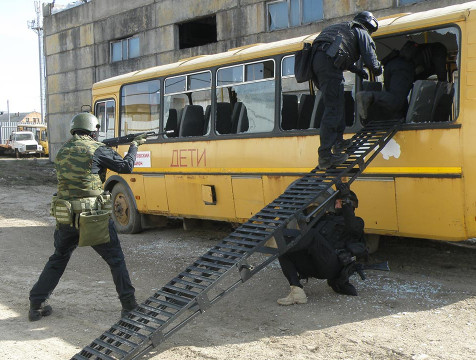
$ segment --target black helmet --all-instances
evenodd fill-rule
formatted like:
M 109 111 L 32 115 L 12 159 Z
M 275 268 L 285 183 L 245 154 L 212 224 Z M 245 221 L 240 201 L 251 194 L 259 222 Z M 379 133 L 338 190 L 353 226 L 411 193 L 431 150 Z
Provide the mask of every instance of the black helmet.
M 378 22 L 374 15 L 370 12 L 368 11 L 364 11 L 359 13 L 354 17 L 353 22 L 358 24 L 364 27 L 371 34 L 376 31 L 377 31 L 378 27 Z

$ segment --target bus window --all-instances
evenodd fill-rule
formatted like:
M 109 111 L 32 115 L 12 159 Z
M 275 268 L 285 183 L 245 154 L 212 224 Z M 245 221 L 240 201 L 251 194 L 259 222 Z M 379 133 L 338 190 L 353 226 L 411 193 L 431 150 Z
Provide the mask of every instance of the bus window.
M 459 112 L 459 68 L 458 70 L 460 53 L 459 45 L 461 41 L 459 29 L 455 26 L 444 27 L 444 28 L 428 30 L 421 30 L 411 33 L 399 34 L 375 39 L 379 59 L 383 59 L 394 50 L 401 56 L 411 61 L 415 68 L 413 87 L 408 96 L 408 110 L 405 121 L 409 123 L 428 123 L 454 121 L 457 117 Z M 372 111 L 376 109 L 369 108 L 369 118 Z
M 294 76 L 294 54 L 283 58 L 281 65 L 282 82 L 281 103 L 281 116 L 280 125 L 282 130 L 290 130 L 319 129 L 322 118 L 324 109 L 323 100 L 321 97 L 321 93 L 318 89 L 315 95 L 310 94 L 309 85 L 307 82 L 303 83 L 297 83 Z M 344 74 L 345 82 L 344 86 L 346 126 L 352 126 L 354 122 L 354 90 L 355 76 L 347 70 Z
M 114 138 L 115 120 L 115 100 L 107 100 L 105 101 L 100 101 L 96 103 L 95 114 L 99 121 L 100 127 L 99 132 L 99 136 L 98 140 L 100 141 L 107 138 Z
M 223 68 L 217 70 L 217 99 L 215 119 L 216 119 L 215 127 L 218 134 L 256 133 L 273 131 L 274 125 L 274 105 L 275 101 L 274 60 L 267 60 L 258 62 Z
M 121 136 L 133 133 L 149 131 L 159 131 L 160 103 L 160 80 L 150 80 L 137 83 L 124 85 L 121 90 L 120 132 Z
M 202 72 L 175 77 L 167 78 L 164 84 L 165 91 L 164 98 L 165 126 L 166 131 L 174 130 L 173 134 L 168 135 L 168 137 L 181 137 L 202 136 L 209 133 L 209 125 L 211 102 L 211 71 Z

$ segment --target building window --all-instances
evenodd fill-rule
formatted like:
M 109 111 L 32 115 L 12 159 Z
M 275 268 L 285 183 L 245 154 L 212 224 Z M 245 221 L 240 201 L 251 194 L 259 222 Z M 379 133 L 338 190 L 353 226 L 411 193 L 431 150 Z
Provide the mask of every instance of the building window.
M 111 62 L 115 62 L 125 60 L 132 58 L 139 57 L 140 55 L 140 42 L 138 37 L 133 37 L 125 39 L 111 42 Z
M 323 19 L 323 0 L 282 0 L 280 1 L 275 1 L 267 3 L 268 25 L 269 31 L 285 28 L 297 26 L 321 20 Z
M 182 23 L 178 25 L 179 39 L 179 48 L 182 49 L 205 45 L 211 43 L 217 42 L 217 35 L 216 16 L 215 15 L 206 17 L 193 20 L 188 22 Z

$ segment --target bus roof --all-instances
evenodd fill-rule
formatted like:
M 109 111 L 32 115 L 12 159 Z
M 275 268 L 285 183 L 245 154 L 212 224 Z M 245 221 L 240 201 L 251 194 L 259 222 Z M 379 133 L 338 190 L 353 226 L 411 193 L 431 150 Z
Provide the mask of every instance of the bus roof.
M 265 57 L 287 52 L 292 52 L 301 49 L 303 42 L 311 42 L 319 33 L 306 35 L 274 42 L 253 44 L 231 49 L 225 52 L 209 55 L 201 55 L 190 58 L 180 60 L 174 63 L 166 64 L 132 72 L 106 79 L 94 84 L 92 88 L 96 90 L 111 86 L 119 86 L 125 83 L 134 82 L 157 77 L 197 70 L 208 67 L 249 60 L 258 57 Z M 402 13 L 393 15 L 379 19 L 379 29 L 375 34 L 378 36 L 414 29 L 416 22 L 419 27 L 434 26 L 440 24 L 465 20 L 471 11 L 476 9 L 476 1 L 472 1 L 466 3 L 439 8 L 416 13 Z

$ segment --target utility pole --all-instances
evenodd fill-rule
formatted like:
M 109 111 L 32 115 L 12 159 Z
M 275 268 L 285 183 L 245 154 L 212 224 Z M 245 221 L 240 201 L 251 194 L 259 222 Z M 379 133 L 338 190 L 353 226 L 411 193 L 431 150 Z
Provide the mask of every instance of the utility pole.
M 43 36 L 43 30 L 41 21 L 41 17 L 40 2 L 36 0 L 34 3 L 36 15 L 37 15 L 37 20 L 32 20 L 27 22 L 28 28 L 36 32 L 38 36 L 39 63 L 40 85 L 40 96 L 41 118 L 42 123 L 45 121 L 44 112 L 44 98 L 45 100 L 44 92 L 44 77 L 43 54 L 43 48 L 42 44 Z

